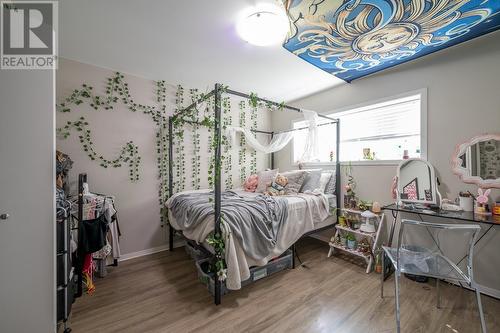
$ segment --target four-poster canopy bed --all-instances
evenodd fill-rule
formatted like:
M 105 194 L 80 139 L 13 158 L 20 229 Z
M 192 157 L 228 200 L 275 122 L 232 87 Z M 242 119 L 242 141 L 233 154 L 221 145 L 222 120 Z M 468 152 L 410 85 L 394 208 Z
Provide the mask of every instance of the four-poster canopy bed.
M 213 178 L 214 180 L 213 203 L 214 225 L 214 237 L 222 240 L 221 217 L 221 200 L 222 195 L 221 180 L 221 142 L 222 138 L 221 117 L 221 110 L 222 94 L 227 94 L 255 101 L 259 101 L 269 105 L 277 107 L 284 110 L 299 112 L 304 112 L 304 110 L 291 106 L 261 98 L 225 88 L 220 84 L 215 84 L 215 88 L 190 105 L 178 111 L 169 117 L 168 132 L 169 139 L 168 162 L 169 171 L 168 174 L 169 198 L 173 195 L 173 130 L 174 122 L 179 123 L 197 124 L 203 126 L 213 126 L 214 170 Z M 339 152 L 340 131 L 339 130 L 339 120 L 323 115 L 316 115 L 329 121 L 316 126 L 330 125 L 335 124 L 336 131 L 335 135 L 336 149 L 335 180 L 336 178 L 335 191 L 335 203 L 336 207 L 340 207 L 340 175 Z M 185 119 L 186 115 L 191 109 L 196 108 L 198 104 L 202 103 L 213 97 L 215 98 L 214 109 L 214 120 L 201 122 L 190 119 Z M 222 281 L 215 275 L 215 286 L 214 301 L 216 305 L 221 304 L 222 290 Z M 307 129 L 309 127 L 303 127 L 295 129 L 290 129 L 283 131 L 268 131 L 253 129 L 250 131 L 257 133 L 268 135 L 271 139 L 276 135 L 280 133 L 289 132 Z M 169 249 L 173 251 L 174 233 L 177 231 L 173 227 L 169 216 Z M 300 235 L 301 238 L 333 227 L 333 223 L 310 231 Z M 291 268 L 295 268 L 295 243 L 291 246 L 293 259 Z M 271 168 L 274 169 L 274 152 L 271 152 L 270 160 Z M 216 251 L 215 254 L 211 254 L 215 260 L 221 259 L 221 254 Z

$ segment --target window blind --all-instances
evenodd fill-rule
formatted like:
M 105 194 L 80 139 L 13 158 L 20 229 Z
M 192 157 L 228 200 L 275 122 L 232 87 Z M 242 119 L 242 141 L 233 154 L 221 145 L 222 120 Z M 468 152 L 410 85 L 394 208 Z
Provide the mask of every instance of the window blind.
M 406 98 L 352 110 L 337 115 L 341 121 L 341 142 L 345 142 L 388 139 L 418 135 L 420 134 L 420 94 L 410 98 Z

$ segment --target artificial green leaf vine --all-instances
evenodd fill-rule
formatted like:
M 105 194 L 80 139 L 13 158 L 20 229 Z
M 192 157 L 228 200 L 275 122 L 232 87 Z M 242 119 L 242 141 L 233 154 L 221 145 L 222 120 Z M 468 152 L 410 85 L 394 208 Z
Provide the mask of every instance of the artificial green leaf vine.
M 185 187 L 186 176 L 185 161 L 184 129 L 183 127 L 184 123 L 181 121 L 173 121 L 174 159 L 174 189 L 175 192 L 179 192 L 184 191 Z M 184 103 L 184 88 L 179 85 L 177 87 L 175 104 L 176 102 L 176 113 L 180 111 L 183 107 Z
M 138 111 L 150 116 L 153 121 L 157 126 L 156 135 L 156 144 L 158 175 L 160 182 L 158 193 L 159 203 L 162 207 L 169 195 L 167 182 L 168 174 L 168 141 L 166 108 L 164 104 L 166 100 L 166 81 L 156 81 L 156 87 L 157 101 L 161 106 L 149 106 L 138 103 L 132 98 L 127 82 L 125 82 L 123 74 L 116 72 L 113 77 L 108 78 L 105 87 L 106 95 L 98 95 L 94 93 L 93 87 L 87 84 L 82 84 L 81 88 L 73 90 L 71 94 L 64 99 L 62 103 L 56 105 L 56 109 L 60 112 L 67 113 L 71 112 L 71 107 L 87 104 L 95 110 L 113 110 L 116 103 L 121 102 L 132 112 Z M 126 164 L 129 168 L 129 179 L 134 182 L 140 179 L 139 171 L 141 158 L 138 147 L 131 141 L 127 142 L 121 149 L 117 158 L 110 159 L 98 154 L 92 138 L 88 123 L 83 116 L 77 120 L 68 122 L 62 127 L 57 129 L 58 136 L 63 139 L 69 137 L 72 130 L 77 131 L 82 148 L 91 160 L 96 161 L 103 168 L 113 167 L 118 168 Z M 161 221 L 163 225 L 165 218 L 165 208 L 161 208 Z
M 257 153 L 255 149 L 251 149 L 250 164 L 250 174 L 254 174 L 257 173 Z M 257 118 L 258 106 L 254 106 L 252 105 L 250 116 L 251 122 L 251 130 L 257 130 Z
M 191 160 L 192 172 L 191 182 L 192 188 L 196 190 L 200 189 L 200 183 L 201 181 L 200 176 L 201 162 L 200 149 L 201 151 L 200 144 L 200 137 L 199 128 L 201 127 L 197 123 L 192 125 L 192 131 L 193 153 Z M 193 104 L 198 98 L 198 89 L 190 89 L 190 99 Z M 198 108 L 195 108 L 197 118 L 199 112 Z
M 222 130 L 223 134 L 222 137 L 222 141 L 223 155 L 225 156 L 224 165 L 225 185 L 225 189 L 233 189 L 232 168 L 232 154 L 231 154 L 229 138 L 227 136 L 227 131 L 228 127 L 232 126 L 231 101 L 229 97 L 224 97 L 222 103 L 222 111 L 223 109 L 222 118 Z
M 216 272 L 217 276 L 220 281 L 224 281 L 227 276 L 227 270 L 225 260 L 224 261 L 225 243 L 223 237 L 223 235 L 219 234 L 211 233 L 207 239 L 207 243 L 213 247 L 215 254 L 215 259 L 213 265 L 212 271 Z M 223 222 L 223 216 L 221 216 L 221 225 Z
M 79 120 L 73 122 L 69 120 L 64 127 L 56 129 L 59 137 L 66 138 L 70 136 L 70 130 L 75 129 L 79 134 L 79 140 L 85 153 L 86 153 L 91 160 L 97 160 L 100 166 L 104 168 L 112 167 L 117 168 L 122 166 L 122 164 L 128 164 L 129 168 L 129 177 L 132 182 L 139 180 L 139 167 L 141 158 L 138 152 L 138 147 L 131 141 L 127 142 L 124 147 L 121 148 L 119 156 L 112 160 L 107 159 L 97 153 L 94 147 L 91 137 L 91 131 L 88 127 L 89 124 L 82 115 Z
M 238 162 L 240 167 L 240 183 L 243 184 L 247 178 L 246 171 L 246 145 L 246 141 L 245 137 L 241 134 L 239 145 L 240 143 L 239 156 Z M 246 105 L 245 101 L 239 101 L 239 126 L 245 129 L 246 123 Z

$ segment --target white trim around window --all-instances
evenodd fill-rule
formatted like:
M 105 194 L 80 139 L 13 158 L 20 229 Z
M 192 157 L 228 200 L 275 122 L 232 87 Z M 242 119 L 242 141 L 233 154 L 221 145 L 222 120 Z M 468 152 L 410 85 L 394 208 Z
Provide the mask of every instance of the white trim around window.
M 370 101 L 346 107 L 323 113 L 323 114 L 334 117 L 338 116 L 353 110 L 371 106 L 377 104 L 385 103 L 390 101 L 412 96 L 420 95 L 420 123 L 420 158 L 427 160 L 428 156 L 428 143 L 427 139 L 428 129 L 428 109 L 427 88 L 424 88 L 415 90 Z M 360 161 L 351 161 L 350 164 L 357 166 L 397 165 L 402 161 L 400 160 L 362 160 Z M 312 162 L 304 164 L 308 166 L 331 166 L 335 164 L 331 162 Z M 290 155 L 291 166 L 297 166 L 294 160 L 294 154 L 293 139 L 292 142 L 292 147 Z M 295 122 L 302 121 L 299 119 L 295 119 L 291 121 L 290 128 L 293 128 Z M 349 161 L 345 161 L 340 164 L 345 165 L 349 164 Z M 340 128 L 342 132 L 342 122 Z

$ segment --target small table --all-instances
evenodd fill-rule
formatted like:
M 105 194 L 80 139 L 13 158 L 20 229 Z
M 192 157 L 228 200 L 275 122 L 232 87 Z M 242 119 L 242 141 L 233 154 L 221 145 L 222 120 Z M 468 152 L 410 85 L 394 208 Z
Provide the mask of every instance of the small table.
M 422 220 L 421 216 L 427 216 L 453 220 L 465 223 L 482 223 L 488 225 L 488 227 L 484 233 L 474 242 L 476 246 L 490 231 L 495 225 L 500 225 L 500 216 L 478 214 L 474 212 L 456 211 L 449 211 L 440 209 L 434 210 L 417 207 L 414 205 L 408 204 L 401 206 L 395 203 L 383 207 L 382 210 L 392 212 L 393 220 L 390 228 L 388 245 L 392 246 L 393 237 L 397 220 L 397 216 L 399 212 L 406 213 L 417 214 Z M 390 270 L 387 275 L 384 268 L 384 278 L 388 277 L 391 273 Z M 459 264 L 467 257 L 465 256 L 455 264 Z

